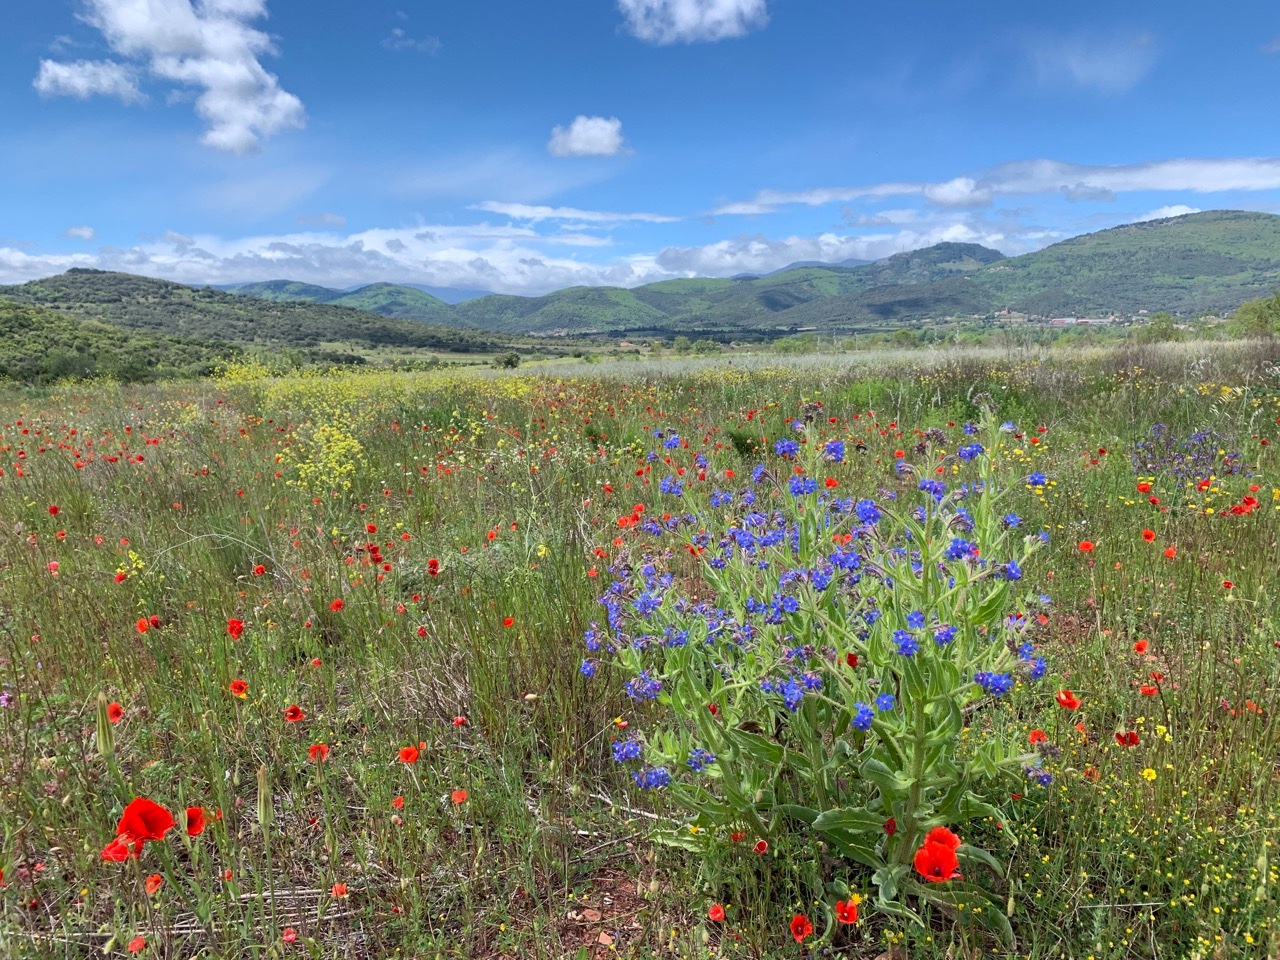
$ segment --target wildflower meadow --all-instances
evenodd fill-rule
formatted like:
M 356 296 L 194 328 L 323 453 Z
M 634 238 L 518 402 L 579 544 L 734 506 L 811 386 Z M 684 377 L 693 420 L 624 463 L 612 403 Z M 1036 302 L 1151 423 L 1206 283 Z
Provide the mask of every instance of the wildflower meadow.
M 1271 343 L 1187 343 L 1102 350 L 923 352 L 394 373 L 358 370 L 276 376 L 253 364 L 232 365 L 211 381 L 132 387 L 79 383 L 0 394 L 0 957 L 688 958 L 1259 958 L 1280 956 L 1280 720 L 1276 565 L 1280 558 L 1280 351 Z

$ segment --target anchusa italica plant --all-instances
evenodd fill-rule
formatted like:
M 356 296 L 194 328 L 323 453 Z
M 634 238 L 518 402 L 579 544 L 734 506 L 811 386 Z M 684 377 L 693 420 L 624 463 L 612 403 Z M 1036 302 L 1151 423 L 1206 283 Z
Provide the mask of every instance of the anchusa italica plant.
M 985 721 L 1019 683 L 1034 683 L 1047 671 L 1031 637 L 1036 607 L 1049 599 L 1027 589 L 1024 570 L 1047 537 L 1028 533 L 1005 500 L 1028 482 L 999 465 L 1003 428 L 969 431 L 957 451 L 930 460 L 929 476 L 916 477 L 911 463 L 898 461 L 899 491 L 861 497 L 838 496 L 839 482 L 819 479 L 845 458 L 843 442 L 809 442 L 800 422 L 737 490 L 664 487 L 681 513 L 645 517 L 614 557 L 601 620 L 587 632 L 583 673 L 591 677 L 607 665 L 620 671 L 647 727 L 613 746 L 615 760 L 634 765 L 633 779 L 643 789 L 663 789 L 687 814 L 687 823 L 667 839 L 696 848 L 750 836 L 774 844 L 790 831 L 813 833 L 834 854 L 866 871 L 856 885 L 874 887 L 873 908 L 920 923 L 922 905 L 988 902 L 986 909 L 959 911 L 1009 933 L 1008 920 L 991 892 L 954 871 L 923 873 L 916 867 L 931 831 L 944 826 L 963 835 L 965 825 L 981 818 L 1004 819 L 993 799 L 1051 780 L 1039 756 L 984 730 L 1001 728 Z M 956 841 L 959 865 L 1003 870 L 988 851 Z M 850 885 L 840 878 L 831 891 L 848 898 Z

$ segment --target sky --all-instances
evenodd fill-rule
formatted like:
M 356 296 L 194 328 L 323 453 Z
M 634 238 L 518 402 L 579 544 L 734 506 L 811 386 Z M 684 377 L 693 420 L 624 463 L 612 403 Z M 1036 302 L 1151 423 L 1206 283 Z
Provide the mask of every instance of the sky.
M 874 259 L 944 241 L 975 242 L 1015 255 L 1107 226 L 1206 209 L 1280 210 L 1280 9 L 1271 0 L 1043 3 L 939 0 L 453 0 L 5 0 L 5 29 L 0 32 L 0 283 L 19 283 L 83 265 L 205 285 L 288 278 L 337 288 L 386 281 L 532 295 L 574 285 L 635 285 L 669 278 L 769 272 L 796 261 Z

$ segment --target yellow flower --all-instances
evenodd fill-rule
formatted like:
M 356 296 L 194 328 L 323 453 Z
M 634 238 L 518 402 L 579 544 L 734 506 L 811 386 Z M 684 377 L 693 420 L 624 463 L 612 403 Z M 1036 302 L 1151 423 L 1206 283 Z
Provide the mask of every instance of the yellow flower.
M 1141 776 L 1148 781 L 1153 781 L 1157 778 L 1157 774 L 1155 770 L 1151 768 L 1146 768 L 1141 771 Z

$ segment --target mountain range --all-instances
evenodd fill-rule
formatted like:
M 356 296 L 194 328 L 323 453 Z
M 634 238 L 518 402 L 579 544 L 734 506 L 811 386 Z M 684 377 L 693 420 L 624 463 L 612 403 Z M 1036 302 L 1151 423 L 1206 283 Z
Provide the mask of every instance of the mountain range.
M 284 281 L 240 285 L 234 293 L 278 301 L 302 300 L 368 310 L 388 317 L 509 333 L 583 335 L 601 333 L 637 335 L 691 332 L 724 337 L 750 332 L 767 335 L 809 327 L 834 332 L 872 332 L 924 320 L 954 317 L 990 317 L 1006 310 L 1039 317 L 1125 315 L 1163 310 L 1185 317 L 1227 311 L 1280 285 L 1280 215 L 1237 211 L 1212 211 L 1126 225 L 1070 239 L 1014 258 L 975 244 L 944 243 L 871 262 L 850 261 L 840 264 L 797 263 L 765 276 L 675 279 L 632 288 L 574 287 L 535 297 L 494 294 L 450 303 L 413 285 L 381 283 L 346 291 Z
M 1071 239 L 1017 258 L 975 244 L 945 243 L 867 263 L 792 266 L 766 276 L 673 279 L 633 288 L 575 287 L 538 297 L 489 295 L 452 303 L 408 284 L 378 283 L 346 291 L 284 280 L 242 285 L 231 291 L 84 268 L 14 286 L 0 286 L 1 376 L 38 381 L 102 371 L 135 378 L 159 367 L 195 372 L 244 349 L 301 351 L 303 362 L 361 362 L 366 356 L 403 357 L 416 351 L 455 355 L 540 350 L 563 354 L 592 348 L 580 342 L 548 341 L 547 335 L 661 337 L 682 334 L 721 340 L 766 339 L 809 328 L 830 333 L 887 332 L 932 321 L 994 318 L 1008 310 L 1034 317 L 1123 315 L 1165 310 L 1185 318 L 1228 311 L 1280 288 L 1280 215 L 1217 211 L 1127 225 Z

